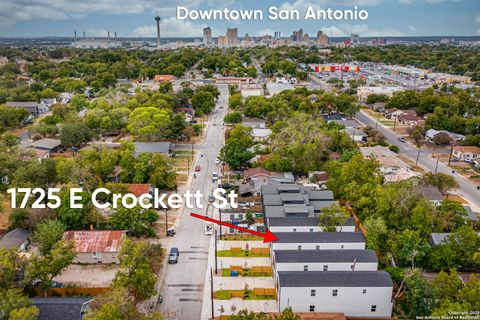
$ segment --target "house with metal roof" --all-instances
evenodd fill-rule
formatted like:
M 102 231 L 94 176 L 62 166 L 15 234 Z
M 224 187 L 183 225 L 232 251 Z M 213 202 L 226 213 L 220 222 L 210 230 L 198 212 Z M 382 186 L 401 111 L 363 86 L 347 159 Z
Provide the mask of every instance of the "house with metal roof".
M 272 262 L 274 267 L 277 272 L 286 271 L 370 271 L 377 271 L 378 265 L 378 259 L 374 250 L 353 250 L 341 249 L 339 250 L 274 250 L 272 256 Z
M 76 263 L 93 264 L 102 263 L 106 264 L 115 263 L 119 264 L 119 254 L 124 241 L 126 238 L 126 231 L 118 230 L 95 230 L 93 231 L 66 231 L 63 236 L 63 241 L 74 241 L 74 250 L 77 255 L 73 262 Z
M 295 312 L 342 312 L 348 317 L 376 318 L 381 319 L 391 319 L 393 283 L 389 274 L 384 271 L 330 271 L 326 272 L 320 271 L 280 271 L 276 280 L 277 298 L 279 311 L 290 307 Z
M 40 104 L 36 102 L 6 102 L 5 105 L 6 107 L 15 108 L 22 108 L 28 111 L 31 115 L 36 117 L 37 116 L 41 113 L 43 113 L 43 109 L 42 109 Z
M 278 241 L 272 242 L 271 245 L 272 250 L 317 250 L 330 249 L 328 250 L 337 249 L 356 249 L 361 250 L 365 249 L 365 239 L 362 233 L 358 232 L 278 232 L 274 234 L 278 237 Z

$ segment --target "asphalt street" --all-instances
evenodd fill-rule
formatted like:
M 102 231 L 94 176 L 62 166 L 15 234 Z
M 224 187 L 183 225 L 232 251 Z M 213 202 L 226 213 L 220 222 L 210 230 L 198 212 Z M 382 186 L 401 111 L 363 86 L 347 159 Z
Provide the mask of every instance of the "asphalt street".
M 161 288 L 160 293 L 163 297 L 163 302 L 159 307 L 162 312 L 166 313 L 166 318 L 191 320 L 200 319 L 209 246 L 210 236 L 204 234 L 204 224 L 202 220 L 190 217 L 191 209 L 185 208 L 172 243 L 172 247 L 178 247 L 180 251 L 178 264 L 168 264 L 163 267 L 167 268 Z M 203 144 L 194 146 L 198 153 L 196 165 L 200 165 L 201 171 L 196 173 L 196 178 L 191 179 L 191 185 L 186 187 L 193 192 L 201 190 L 206 198 L 216 186 L 211 179 L 213 171 L 220 172 L 220 167 L 214 163 L 221 148 L 224 144 L 223 118 L 227 111 L 228 95 L 228 85 L 218 85 L 221 94 L 217 102 L 216 110 L 211 114 Z M 203 209 L 193 210 L 199 214 L 205 214 L 207 210 L 206 200 Z M 212 217 L 212 206 L 208 207 L 208 215 Z M 166 248 L 168 253 L 171 248 Z
M 451 168 L 441 162 L 438 162 L 437 172 L 439 172 L 453 176 L 459 184 L 459 188 L 457 192 L 480 209 L 480 190 L 477 190 L 475 185 L 471 182 L 457 173 L 453 173 Z M 389 129 L 385 127 L 380 123 L 378 123 L 377 129 L 383 133 L 389 143 L 398 146 L 400 149 L 400 153 L 406 156 L 413 161 L 416 161 L 418 150 L 417 148 L 407 143 L 398 141 L 398 135 Z M 434 172 L 437 165 L 437 160 L 431 156 L 431 152 L 425 153 L 421 152 L 419 159 L 418 165 L 429 172 Z M 356 114 L 356 119 L 365 125 L 375 127 L 375 120 L 361 112 Z

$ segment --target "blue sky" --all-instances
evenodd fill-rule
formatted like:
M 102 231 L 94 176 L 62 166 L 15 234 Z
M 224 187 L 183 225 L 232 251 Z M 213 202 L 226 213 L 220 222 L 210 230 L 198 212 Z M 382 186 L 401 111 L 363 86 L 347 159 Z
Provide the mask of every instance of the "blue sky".
M 155 17 L 157 10 L 162 18 L 162 36 L 201 36 L 203 27 L 210 25 L 213 31 L 213 36 L 224 34 L 227 27 L 238 27 L 240 36 L 246 33 L 254 36 L 281 31 L 283 36 L 291 35 L 292 31 L 301 28 L 311 35 L 315 35 L 319 29 L 331 36 L 345 36 L 354 32 L 364 36 L 445 36 L 460 35 L 463 27 L 463 36 L 480 36 L 480 0 L 292 0 L 288 1 L 226 0 L 79 0 L 0 0 L 0 36 L 72 36 L 75 29 L 79 35 L 84 30 L 88 36 L 106 36 L 107 29 L 112 32 L 116 31 L 119 36 L 155 36 Z M 354 6 L 369 11 L 369 18 L 365 21 L 271 21 L 266 18 L 262 21 L 192 21 L 176 20 L 175 15 L 177 6 L 183 6 L 189 9 L 260 9 L 266 12 L 269 6 L 298 9 L 302 13 L 308 5 L 318 9 L 350 9 Z

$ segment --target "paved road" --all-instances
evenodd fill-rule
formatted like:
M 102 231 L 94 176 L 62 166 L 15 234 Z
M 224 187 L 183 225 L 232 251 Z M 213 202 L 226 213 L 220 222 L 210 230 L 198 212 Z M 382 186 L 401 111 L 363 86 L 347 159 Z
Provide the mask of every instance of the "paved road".
M 160 291 L 164 300 L 159 309 L 168 314 L 167 318 L 191 320 L 200 319 L 202 304 L 205 277 L 207 269 L 207 261 L 210 238 L 211 236 L 204 235 L 204 225 L 202 221 L 189 217 L 191 209 L 184 209 L 172 246 L 179 248 L 180 252 L 178 264 L 168 264 L 163 268 L 167 268 Z M 208 127 L 203 145 L 195 146 L 199 154 L 196 164 L 201 166 L 201 172 L 197 173 L 197 177 L 193 179 L 189 189 L 193 192 L 200 189 L 206 197 L 215 187 L 211 180 L 211 174 L 215 171 L 219 172 L 220 168 L 215 163 L 215 159 L 224 143 L 223 118 L 227 110 L 228 94 L 228 85 L 218 85 L 221 94 L 217 103 L 217 108 L 212 114 L 208 123 Z M 195 211 L 203 215 L 206 211 L 206 203 L 203 208 Z M 212 208 L 210 205 L 209 212 L 210 217 Z M 221 110 L 219 106 L 225 107 Z
M 458 193 L 480 208 L 480 190 L 477 190 L 474 184 L 457 173 L 452 173 L 451 169 L 441 162 L 439 162 L 437 172 L 444 173 L 455 177 L 459 185 Z M 383 133 L 387 139 L 387 141 L 391 144 L 397 145 L 400 149 L 400 153 L 405 155 L 411 160 L 416 161 L 418 150 L 417 148 L 407 143 L 403 143 L 397 140 L 398 135 L 389 129 L 385 127 L 379 122 L 377 129 Z M 421 152 L 418 164 L 427 171 L 431 172 L 435 172 L 435 168 L 437 164 L 437 160 L 431 157 L 431 152 L 425 153 Z M 375 120 L 361 112 L 356 114 L 356 119 L 362 123 L 370 126 L 375 127 Z

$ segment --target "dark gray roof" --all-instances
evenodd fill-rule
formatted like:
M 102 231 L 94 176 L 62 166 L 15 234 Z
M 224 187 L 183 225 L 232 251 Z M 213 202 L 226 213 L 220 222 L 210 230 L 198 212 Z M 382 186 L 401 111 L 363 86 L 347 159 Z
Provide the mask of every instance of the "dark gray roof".
M 324 200 L 318 201 L 320 200 L 315 200 L 309 202 L 313 207 L 316 212 L 320 211 L 324 208 L 328 207 L 338 202 L 334 200 Z
M 419 186 L 415 188 L 416 191 L 419 195 L 424 197 L 429 200 L 436 201 L 440 201 L 444 198 L 443 197 L 441 193 L 438 188 L 439 187 L 429 186 Z
M 35 306 L 38 307 L 40 311 L 38 320 L 81 320 L 83 317 L 81 313 L 83 304 L 91 300 L 91 298 L 33 298 L 32 300 Z
M 321 271 L 306 271 L 300 272 L 286 271 L 284 272 L 278 272 L 278 275 L 280 287 L 339 287 L 392 287 L 393 283 L 390 276 L 386 271 L 329 271 L 325 272 Z
M 268 226 L 297 226 L 301 227 L 302 226 L 319 226 L 319 217 L 272 217 L 268 219 Z M 354 226 L 355 224 L 354 220 L 351 216 L 344 225 L 349 226 Z
M 364 236 L 359 232 L 278 232 L 274 234 L 278 237 L 278 243 L 353 243 L 351 242 L 360 243 L 366 242 Z
M 35 148 L 38 149 L 51 150 L 61 145 L 61 141 L 57 139 L 56 139 L 44 138 L 46 139 L 41 139 L 34 142 L 29 145 L 29 147 Z
M 0 240 L 0 248 L 10 249 L 13 248 L 18 248 L 21 244 L 27 240 L 29 236 L 29 232 L 23 229 L 17 228 L 6 233 Z
M 266 185 L 262 186 L 261 191 L 262 195 L 277 195 L 281 193 L 294 192 L 299 193 L 301 189 L 299 188 L 302 186 L 295 184 L 278 184 L 276 185 Z
M 377 256 L 373 250 L 350 250 L 343 249 L 339 250 L 274 250 L 275 260 L 278 263 L 285 263 L 328 262 L 355 262 L 370 262 L 374 263 L 378 262 Z
M 451 234 L 449 233 L 431 233 L 430 238 L 430 240 L 431 244 L 436 245 L 438 245 L 446 241 L 446 238 Z
M 35 108 L 39 105 L 38 104 L 37 102 L 7 102 L 6 101 L 5 106 L 9 107 L 26 108 Z
M 479 220 L 478 213 L 474 212 L 470 206 L 468 205 L 463 205 L 467 213 L 467 219 L 473 221 L 477 221 Z
M 308 195 L 310 200 L 332 200 L 334 199 L 333 192 L 330 190 L 320 190 L 322 191 L 314 190 L 306 190 L 307 195 Z
M 280 195 L 281 201 L 287 202 L 290 201 L 304 201 L 309 198 L 305 195 L 299 193 L 287 194 L 284 193 Z
M 135 152 L 136 154 L 143 153 L 156 153 L 169 154 L 170 151 L 173 145 L 169 142 L 135 142 Z
M 284 206 L 264 206 L 264 210 L 265 216 L 269 218 L 272 217 L 283 217 L 283 218 L 287 217 L 287 213 L 290 217 L 296 213 L 300 216 L 309 217 L 314 217 L 314 210 L 312 206 L 298 205 L 286 205 Z

